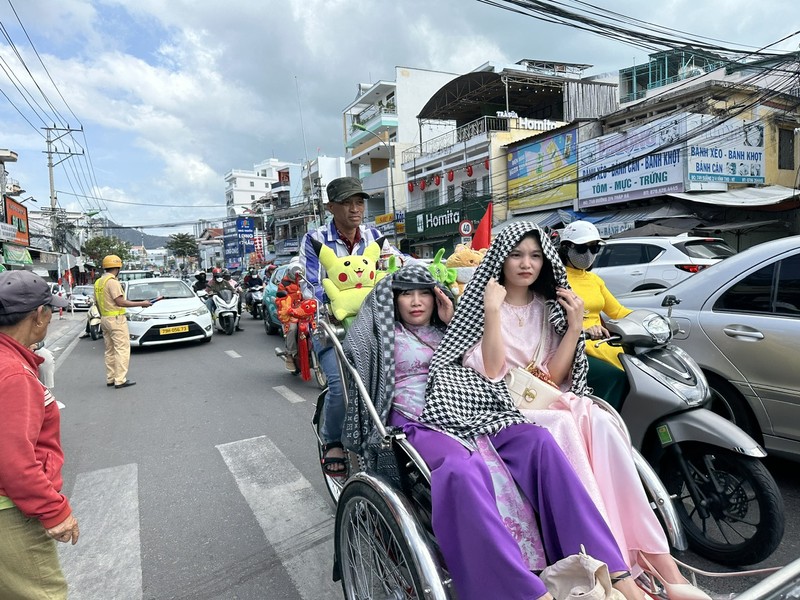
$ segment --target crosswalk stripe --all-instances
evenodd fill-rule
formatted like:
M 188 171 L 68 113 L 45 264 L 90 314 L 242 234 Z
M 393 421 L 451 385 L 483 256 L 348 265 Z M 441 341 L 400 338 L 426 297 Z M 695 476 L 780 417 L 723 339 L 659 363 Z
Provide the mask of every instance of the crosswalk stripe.
M 311 485 L 276 446 L 267 437 L 257 437 L 219 445 L 217 447 L 270 544 L 277 551 L 302 600 L 324 600 L 341 597 L 341 588 L 330 579 L 330 569 L 319 566 L 332 564 L 333 550 L 332 546 L 333 522 L 328 502 L 313 490 Z
M 223 352 L 232 358 L 241 358 L 240 354 L 233 350 L 227 350 Z
M 70 600 L 106 600 L 110 598 L 141 599 L 143 594 L 142 578 L 138 492 L 138 469 L 136 464 L 125 465 L 78 474 L 74 488 L 69 498 L 80 524 L 80 538 L 77 545 L 58 544 L 60 559 L 70 590 Z
M 305 402 L 306 399 L 287 387 L 285 386 L 276 386 L 272 389 L 292 403 L 296 403 Z

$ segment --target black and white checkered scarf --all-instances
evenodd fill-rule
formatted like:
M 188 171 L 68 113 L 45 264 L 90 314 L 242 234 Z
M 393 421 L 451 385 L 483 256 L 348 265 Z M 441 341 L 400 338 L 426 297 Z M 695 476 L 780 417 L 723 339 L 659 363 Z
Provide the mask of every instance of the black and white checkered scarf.
M 343 347 L 349 362 L 356 369 L 370 396 L 383 423 L 387 422 L 395 390 L 395 317 L 393 281 L 397 279 L 421 287 L 434 285 L 435 281 L 425 267 L 418 264 L 409 264 L 386 276 L 377 283 L 362 305 L 355 320 L 348 329 Z M 375 456 L 381 440 L 370 416 L 360 399 L 360 395 L 351 378 L 347 378 L 349 402 L 346 411 L 343 435 L 343 443 L 345 447 L 356 452 L 369 459 Z
M 506 258 L 528 233 L 537 232 L 546 261 L 552 265 L 556 286 L 569 289 L 564 266 L 548 237 L 534 223 L 518 222 L 508 226 L 495 238 L 460 299 L 454 316 L 443 339 L 433 357 L 427 384 L 426 405 L 420 419 L 463 439 L 469 439 L 482 434 L 492 434 L 510 425 L 527 422 L 514 405 L 504 381 L 493 383 L 472 369 L 462 366 L 463 355 L 480 340 L 484 331 L 484 290 L 490 278 L 499 279 Z M 587 363 L 584 340 L 582 335 L 577 346 L 572 371 L 571 391 L 578 395 L 585 395 L 586 388 Z M 546 303 L 549 310 L 549 318 L 560 337 L 567 331 L 566 313 L 554 298 L 547 298 Z

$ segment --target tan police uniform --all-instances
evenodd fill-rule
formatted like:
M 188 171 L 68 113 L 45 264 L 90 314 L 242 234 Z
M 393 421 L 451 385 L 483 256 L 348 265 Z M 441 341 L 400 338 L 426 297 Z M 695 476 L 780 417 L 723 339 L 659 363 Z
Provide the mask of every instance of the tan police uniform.
M 107 273 L 95 282 L 95 296 L 101 316 L 101 328 L 104 334 L 105 350 L 106 382 L 110 384 L 121 385 L 126 382 L 130 356 L 129 331 L 124 307 L 117 306 L 114 299 L 123 295 L 122 286 L 113 274 Z

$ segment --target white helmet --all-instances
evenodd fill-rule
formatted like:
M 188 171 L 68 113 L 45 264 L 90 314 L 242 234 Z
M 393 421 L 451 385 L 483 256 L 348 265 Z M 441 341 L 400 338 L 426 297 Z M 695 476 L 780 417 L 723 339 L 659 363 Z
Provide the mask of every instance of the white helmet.
M 597 228 L 591 222 L 579 220 L 569 224 L 561 231 L 560 238 L 561 242 L 567 241 L 577 245 L 593 242 L 602 242 L 602 239 Z

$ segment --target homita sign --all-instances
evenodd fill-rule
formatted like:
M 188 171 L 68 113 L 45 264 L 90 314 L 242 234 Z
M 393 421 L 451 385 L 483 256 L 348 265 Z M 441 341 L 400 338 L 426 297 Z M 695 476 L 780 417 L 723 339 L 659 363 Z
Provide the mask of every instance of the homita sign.
M 415 211 L 409 211 L 406 216 L 406 235 L 411 238 L 427 238 L 455 236 L 459 235 L 459 223 L 464 220 L 477 221 L 482 217 L 488 204 L 489 198 L 478 200 L 471 200 L 466 207 L 456 204 L 451 204 Z

